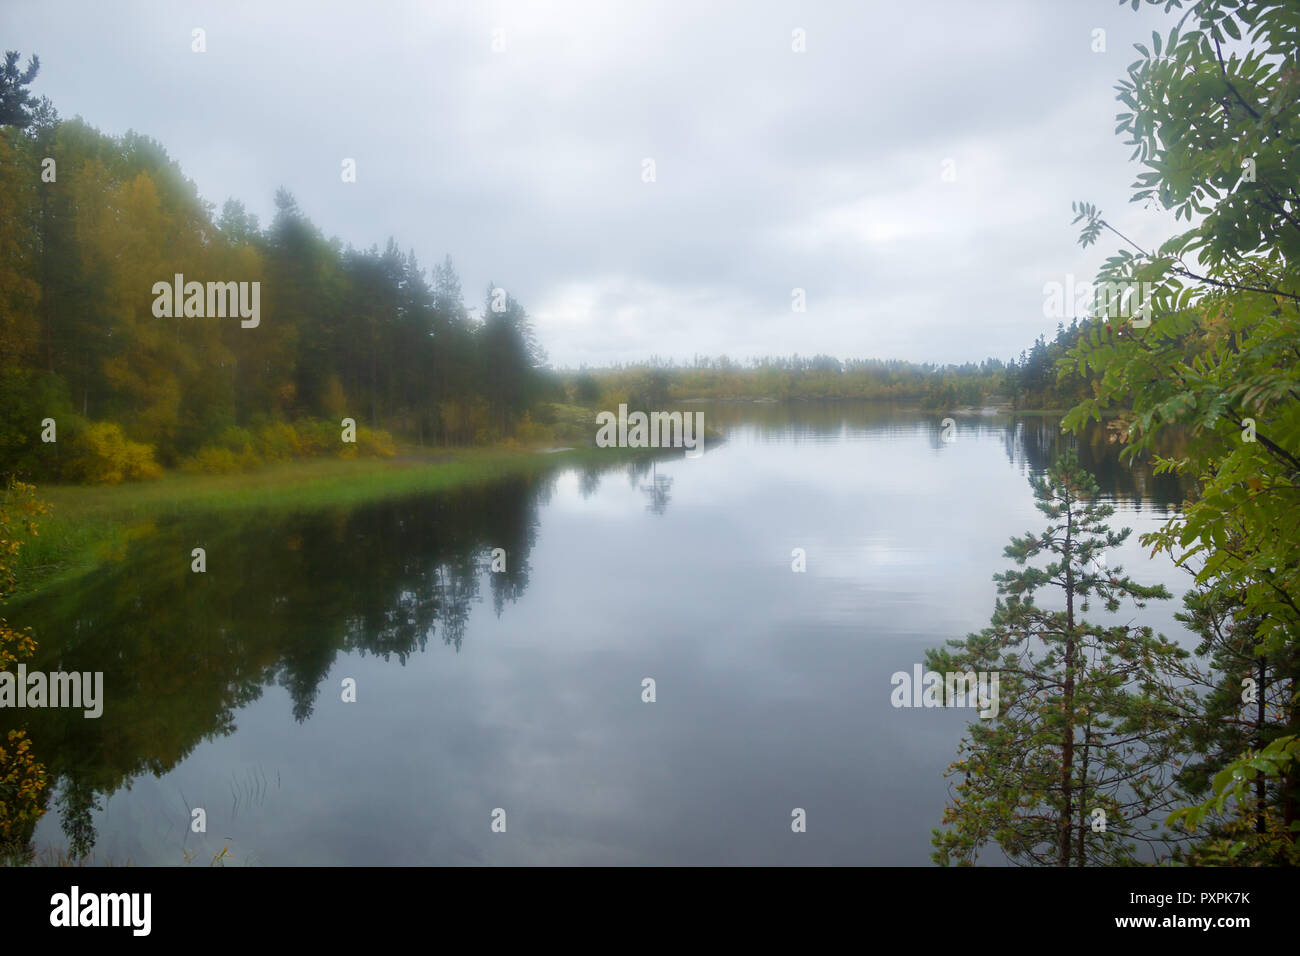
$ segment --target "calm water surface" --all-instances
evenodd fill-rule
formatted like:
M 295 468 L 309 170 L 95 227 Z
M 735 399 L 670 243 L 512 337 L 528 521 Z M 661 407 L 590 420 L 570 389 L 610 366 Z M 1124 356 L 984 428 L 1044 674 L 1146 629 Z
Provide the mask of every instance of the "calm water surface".
M 1040 526 L 1026 477 L 1044 468 L 1060 441 L 1053 419 L 961 415 L 954 443 L 941 442 L 939 416 L 873 406 L 706 406 L 706 423 L 725 429 L 728 439 L 699 458 L 553 474 L 548 478 L 315 514 L 182 523 L 136 541 L 120 559 L 62 593 L 15 608 L 13 623 L 32 625 L 42 646 L 30 669 L 104 671 L 106 708 L 97 722 L 72 711 L 24 711 L 38 755 L 57 777 L 56 795 L 35 833 L 35 845 L 92 853 L 96 863 L 203 864 L 227 844 L 231 864 L 925 864 L 949 786 L 942 776 L 972 711 L 892 708 L 890 675 L 924 661 L 924 650 L 987 624 L 1008 537 Z M 1159 525 L 1182 495 L 1172 481 L 1117 465 L 1100 431 L 1080 451 L 1134 536 L 1109 562 L 1181 595 L 1190 580 L 1163 558 L 1148 559 L 1136 536 Z M 1121 613 L 1192 643 L 1173 617 L 1177 600 Z M 207 548 L 207 574 L 191 574 L 189 550 Z M 206 809 L 207 833 L 190 832 L 193 807 Z M 490 572 L 492 548 L 506 549 L 506 573 Z M 807 833 L 791 832 L 793 808 L 807 811 Z M 792 549 L 806 550 L 807 573 L 792 573 Z M 642 679 L 655 680 L 657 701 L 642 702 Z M 342 702 L 344 678 L 356 680 L 356 703 Z M 506 833 L 491 832 L 494 809 L 505 810 Z

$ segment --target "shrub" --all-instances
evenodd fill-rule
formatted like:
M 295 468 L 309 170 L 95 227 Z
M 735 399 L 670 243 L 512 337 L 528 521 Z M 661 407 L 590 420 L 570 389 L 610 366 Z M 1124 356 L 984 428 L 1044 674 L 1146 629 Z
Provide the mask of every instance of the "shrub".
M 546 424 L 533 421 L 529 412 L 525 412 L 516 426 L 515 436 L 520 443 L 527 444 L 551 441 L 554 437 L 554 429 Z
M 153 479 L 160 476 L 163 472 L 154 459 L 154 450 L 152 446 L 127 440 L 116 422 L 93 423 L 71 438 L 70 456 L 63 476 L 74 481 L 99 484 L 115 484 L 125 480 Z
M 209 446 L 204 446 L 193 456 L 181 463 L 181 470 L 191 473 L 214 474 L 224 474 L 237 472 L 243 470 L 239 458 L 229 448 Z
M 357 431 L 357 441 L 355 447 L 358 453 L 363 456 L 382 458 L 391 458 L 395 456 L 396 450 L 394 440 L 390 433 L 384 430 L 372 430 L 367 428 L 359 427 Z
M 123 450 L 123 470 L 126 477 L 133 480 L 154 479 L 161 477 L 163 468 L 154 460 L 154 447 L 140 442 L 124 441 Z
M 290 460 L 299 457 L 303 454 L 303 444 L 293 427 L 283 422 L 273 422 L 261 426 L 256 432 L 254 448 L 261 459 L 267 462 L 278 462 Z
M 228 428 L 212 443 L 204 446 L 193 456 L 181 463 L 181 470 L 192 473 L 221 474 L 254 470 L 266 464 L 306 457 L 333 456 L 348 459 L 363 457 L 392 458 L 396 453 L 395 441 L 388 431 L 357 427 L 355 443 L 342 443 L 341 427 L 330 421 L 316 420 L 303 420 L 293 425 L 282 422 L 263 423 L 251 431 L 243 428 Z
M 55 419 L 58 439 L 65 441 L 86 425 L 74 412 L 66 385 L 60 376 L 35 373 L 14 369 L 0 370 L 0 459 L 0 474 L 19 475 L 57 480 L 63 470 L 63 456 L 59 453 L 67 449 L 58 442 L 46 443 L 40 440 L 45 418 Z
M 469 401 L 455 400 L 446 401 L 439 404 L 439 416 L 444 439 L 453 443 L 461 444 L 472 441 L 482 443 L 487 442 L 489 418 L 487 403 L 481 398 L 477 397 Z
M 34 756 L 30 739 L 23 728 L 11 728 L 0 740 L 0 863 L 18 862 L 23 858 L 22 848 L 29 840 L 36 821 L 44 814 L 42 792 L 50 781 L 46 769 Z M 36 517 L 47 513 L 48 507 L 37 501 L 32 485 L 11 480 L 6 488 L 0 491 L 0 604 L 16 589 L 18 583 L 14 563 L 23 545 L 36 535 Z M 33 656 L 37 645 L 28 629 L 15 630 L 0 617 L 0 668 L 5 669 Z
M 232 426 L 223 430 L 211 445 L 221 448 L 226 448 L 236 453 L 241 453 L 246 449 L 252 449 L 255 442 L 254 434 L 247 429 L 237 426 Z
M 341 444 L 341 425 L 327 421 L 301 421 L 295 427 L 302 455 L 309 456 L 328 455 L 337 453 Z

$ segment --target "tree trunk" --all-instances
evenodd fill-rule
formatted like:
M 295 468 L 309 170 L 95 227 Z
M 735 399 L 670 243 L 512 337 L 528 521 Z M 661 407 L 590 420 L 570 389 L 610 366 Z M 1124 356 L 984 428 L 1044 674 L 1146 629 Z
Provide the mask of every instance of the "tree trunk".
M 1074 614 L 1073 603 L 1074 595 L 1072 542 L 1073 502 L 1067 493 L 1065 499 L 1067 524 L 1063 556 L 1066 579 L 1067 629 L 1065 644 L 1065 679 L 1063 695 L 1063 703 L 1065 727 L 1063 731 L 1061 780 L 1062 800 L 1062 809 L 1058 825 L 1058 866 L 1068 867 L 1070 863 L 1070 829 L 1073 815 L 1072 792 L 1072 778 L 1074 751 L 1074 730 L 1073 711 L 1075 646 L 1074 637 Z

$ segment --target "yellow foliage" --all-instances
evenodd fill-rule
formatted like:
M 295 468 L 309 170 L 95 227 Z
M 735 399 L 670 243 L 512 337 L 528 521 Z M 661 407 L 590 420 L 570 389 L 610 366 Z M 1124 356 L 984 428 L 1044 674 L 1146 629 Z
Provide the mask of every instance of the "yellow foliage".
M 524 445 L 550 441 L 554 439 L 554 429 L 546 424 L 533 422 L 529 412 L 525 412 L 515 428 L 517 440 Z
M 223 432 L 213 444 L 206 445 L 179 466 L 184 471 L 194 473 L 221 474 L 254 470 L 267 463 L 282 462 L 297 458 L 331 455 L 346 459 L 365 457 L 392 458 L 396 453 L 396 446 L 390 432 L 357 426 L 355 443 L 342 442 L 340 426 L 328 421 L 303 421 L 293 425 L 280 421 L 262 426 L 255 433 L 241 428 L 230 428 Z
M 444 434 L 454 442 L 463 442 L 471 439 L 477 443 L 486 443 L 489 430 L 489 414 L 486 402 L 479 397 L 470 401 L 454 400 L 440 402 L 439 407 L 439 416 Z
M 48 513 L 48 506 L 36 500 L 34 486 L 12 479 L 0 498 L 0 603 L 17 588 L 14 560 L 20 549 L 24 537 L 37 535 L 36 517 Z M 0 667 L 12 662 L 14 658 L 5 658 L 4 644 L 0 644 Z
M 7 732 L 7 746 L 0 743 L 0 840 L 7 841 L 24 833 L 45 812 L 39 805 L 40 792 L 47 785 L 48 775 L 45 768 L 31 752 L 31 741 L 27 738 L 25 730 L 18 729 Z
M 0 842 L 24 837 L 44 811 L 40 806 L 40 793 L 47 785 L 48 777 L 45 767 L 35 759 L 25 729 L 11 729 L 0 746 Z M 36 501 L 33 486 L 12 480 L 0 500 L 0 602 L 16 588 L 13 560 L 19 552 L 24 538 L 37 534 L 35 517 L 48 512 L 48 507 Z M 28 658 L 34 653 L 36 644 L 29 631 L 12 629 L 0 617 L 0 669 Z
M 265 462 L 287 461 L 300 456 L 303 450 L 302 442 L 292 426 L 282 422 L 275 422 L 262 426 L 256 433 L 256 451 Z
M 243 471 L 240 459 L 231 449 L 222 447 L 204 446 L 193 456 L 181 463 L 181 469 L 189 473 L 210 474 L 225 474 Z
M 154 461 L 154 452 L 152 446 L 127 440 L 116 423 L 103 422 L 92 424 L 72 439 L 71 457 L 64 475 L 73 480 L 96 484 L 117 484 L 124 480 L 150 479 L 160 477 L 162 473 L 161 467 Z
M 395 443 L 390 433 L 384 430 L 373 430 L 363 427 L 358 428 L 356 447 L 359 453 L 369 457 L 389 458 L 394 457 L 396 453 Z

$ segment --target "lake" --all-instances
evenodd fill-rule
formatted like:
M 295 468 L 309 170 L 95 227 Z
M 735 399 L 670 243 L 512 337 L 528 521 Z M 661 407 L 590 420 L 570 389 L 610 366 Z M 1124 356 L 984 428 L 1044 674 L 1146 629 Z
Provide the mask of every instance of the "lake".
M 944 776 L 972 710 L 893 708 L 890 677 L 923 662 L 925 650 L 987 624 L 1008 537 L 1041 527 L 1028 482 L 1062 445 L 1054 418 L 959 414 L 949 443 L 936 415 L 877 404 L 703 405 L 706 424 L 727 434 L 700 457 L 574 471 L 324 513 L 181 521 L 133 541 L 123 554 L 74 586 L 15 607 L 10 623 L 32 626 L 41 647 L 28 669 L 104 672 L 104 715 L 95 721 L 68 710 L 23 711 L 38 756 L 57 777 L 57 792 L 35 833 L 36 847 L 91 853 L 96 863 L 205 864 L 225 848 L 227 865 L 401 864 L 926 864 L 949 786 Z M 1133 536 L 1108 562 L 1181 596 L 1191 579 L 1162 556 L 1150 560 L 1136 538 L 1159 525 L 1183 495 L 1175 479 L 1119 465 L 1100 427 L 1082 441 L 1080 454 Z M 1193 644 L 1174 618 L 1179 598 L 1120 613 Z M 190 571 L 192 547 L 206 548 L 206 573 Z M 206 833 L 191 831 L 193 809 L 205 810 Z M 792 571 L 793 549 L 804 549 L 806 572 Z M 796 807 L 806 814 L 806 832 L 791 831 Z M 491 570 L 496 549 L 504 549 L 505 571 Z

